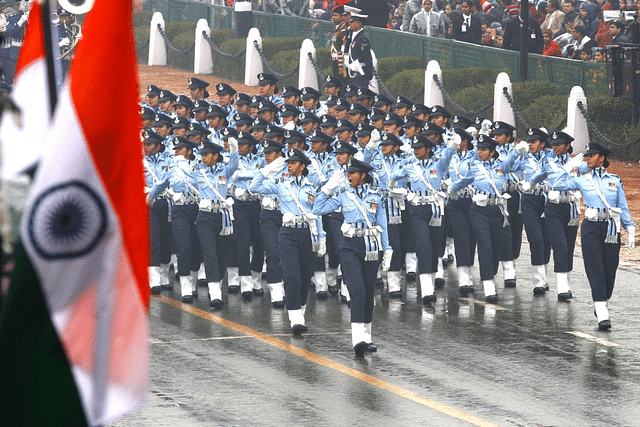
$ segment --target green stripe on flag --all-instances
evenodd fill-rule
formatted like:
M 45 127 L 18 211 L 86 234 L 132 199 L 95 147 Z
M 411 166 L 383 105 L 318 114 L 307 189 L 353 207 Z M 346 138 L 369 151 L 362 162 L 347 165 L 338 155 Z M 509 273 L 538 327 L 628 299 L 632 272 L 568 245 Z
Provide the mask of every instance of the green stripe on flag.
M 3 390 L 3 396 L 0 400 L 0 412 L 9 425 L 34 426 L 85 426 L 86 422 L 81 403 L 66 355 L 51 320 L 38 278 L 25 251 L 21 248 L 17 250 L 16 265 L 8 297 L 0 303 L 0 383 Z

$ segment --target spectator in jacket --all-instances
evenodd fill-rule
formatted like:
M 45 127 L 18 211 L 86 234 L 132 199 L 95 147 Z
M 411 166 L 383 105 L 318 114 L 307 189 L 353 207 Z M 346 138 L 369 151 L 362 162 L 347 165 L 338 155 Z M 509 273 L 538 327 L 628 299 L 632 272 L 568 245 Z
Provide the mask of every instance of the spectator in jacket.
M 598 15 L 600 12 L 600 8 L 595 4 L 586 2 L 581 5 L 580 10 L 580 16 L 586 31 L 586 35 L 593 39 L 597 31 L 600 20 L 598 19 Z
M 414 15 L 420 12 L 422 8 L 421 0 L 408 0 L 404 8 L 404 12 L 402 30 L 408 32 L 410 27 L 411 21 Z
M 460 7 L 460 11 L 462 15 L 460 20 L 455 22 L 452 19 L 452 26 L 451 28 L 452 38 L 461 41 L 477 44 L 481 44 L 482 32 L 482 24 L 478 16 L 472 14 L 472 8 L 473 4 L 472 0 L 462 0 Z M 449 16 L 451 19 L 452 12 Z
M 443 38 L 445 33 L 445 25 L 440 15 L 436 12 L 432 11 L 432 0 L 423 0 L 423 9 L 418 13 L 413 16 L 412 21 L 410 25 L 409 32 L 417 34 L 426 35 L 432 37 Z
M 546 7 L 547 13 L 546 17 L 544 21 L 541 26 L 541 30 L 543 31 L 547 29 L 551 30 L 553 34 L 553 38 L 560 34 L 563 28 L 563 22 L 565 15 L 560 9 L 559 0 L 549 0 Z
M 561 49 L 557 42 L 553 41 L 553 35 L 552 30 L 548 29 L 542 30 L 544 44 L 543 55 L 548 56 L 563 57 Z
M 523 24 L 520 14 L 521 7 L 518 3 L 518 17 L 511 20 L 504 25 L 504 39 L 502 48 L 518 51 L 520 50 L 520 31 Z M 528 24 L 530 37 L 528 41 L 528 52 L 542 54 L 544 45 L 543 42 L 543 36 L 539 24 L 537 20 L 529 16 L 528 19 Z
M 614 21 L 609 24 L 610 33 L 613 37 L 611 44 L 614 45 L 626 43 L 630 43 L 629 39 L 624 32 L 624 26 L 623 22 L 618 20 L 619 21 Z

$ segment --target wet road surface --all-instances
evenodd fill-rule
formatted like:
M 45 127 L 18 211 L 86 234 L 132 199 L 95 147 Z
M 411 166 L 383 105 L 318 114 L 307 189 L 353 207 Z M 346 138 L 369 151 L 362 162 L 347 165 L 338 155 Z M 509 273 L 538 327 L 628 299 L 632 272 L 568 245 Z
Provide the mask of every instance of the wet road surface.
M 292 337 L 285 310 L 272 308 L 268 294 L 245 303 L 239 294 L 227 295 L 225 286 L 223 310 L 209 310 L 206 287 L 199 287 L 200 297 L 194 304 L 181 304 L 179 292 L 165 291 L 150 303 L 152 365 L 149 403 L 112 425 L 117 426 L 240 426 L 303 425 L 322 426 L 351 425 L 398 426 L 405 425 L 438 426 L 490 425 L 509 426 L 640 426 L 640 338 L 640 319 L 638 313 L 640 268 L 632 264 L 620 266 L 610 309 L 613 331 L 599 333 L 582 261 L 576 257 L 572 281 L 573 301 L 559 303 L 555 291 L 555 278 L 551 267 L 547 277 L 551 290 L 544 296 L 533 296 L 528 252 L 525 248 L 516 264 L 518 283 L 516 289 L 503 289 L 501 271 L 496 278 L 500 302 L 486 305 L 475 268 L 476 299 L 459 297 L 454 266 L 445 270 L 446 288 L 436 291 L 439 300 L 432 306 L 423 306 L 417 284 L 409 282 L 402 300 L 389 300 L 386 289 L 377 288 L 372 337 L 380 350 L 356 360 L 351 345 L 349 309 L 335 296 L 320 302 L 311 294 L 306 315 L 309 331 L 300 338 Z

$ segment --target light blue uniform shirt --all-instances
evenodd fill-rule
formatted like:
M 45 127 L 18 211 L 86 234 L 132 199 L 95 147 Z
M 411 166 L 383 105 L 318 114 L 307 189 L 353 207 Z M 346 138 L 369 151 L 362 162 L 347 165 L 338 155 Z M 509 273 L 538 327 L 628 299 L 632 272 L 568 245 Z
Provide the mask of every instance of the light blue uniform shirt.
M 221 162 L 211 167 L 207 167 L 201 164 L 197 170 L 196 177 L 198 181 L 199 190 L 201 198 L 220 202 L 225 200 L 227 196 L 228 179 L 237 170 L 239 163 L 239 156 L 237 152 L 230 154 L 229 158 L 230 160 L 228 164 Z M 222 197 L 221 201 L 213 190 L 208 186 L 207 180 L 213 186 L 214 186 Z M 206 174 L 207 179 L 206 181 L 202 175 Z
M 175 156 L 173 165 L 169 169 L 163 180 L 154 185 L 149 193 L 149 199 L 156 199 L 165 190 L 169 187 L 176 193 L 184 193 L 198 198 L 198 185 L 194 168 L 198 165 L 196 162 L 187 160 L 182 156 Z

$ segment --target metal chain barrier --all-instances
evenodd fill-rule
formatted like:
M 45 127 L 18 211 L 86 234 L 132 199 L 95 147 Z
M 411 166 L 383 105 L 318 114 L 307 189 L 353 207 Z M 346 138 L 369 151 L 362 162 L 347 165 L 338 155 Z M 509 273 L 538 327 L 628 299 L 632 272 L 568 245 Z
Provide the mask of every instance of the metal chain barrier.
M 283 74 L 276 72 L 268 62 L 264 54 L 264 53 L 260 47 L 258 42 L 254 39 L 254 45 L 263 63 L 272 74 L 277 77 L 281 79 L 289 77 L 297 73 L 299 69 L 299 65 L 289 73 Z
M 379 76 L 376 68 L 374 68 L 373 73 L 374 77 L 380 86 L 386 94 L 388 96 L 393 99 L 397 98 L 396 97 L 387 87 Z
M 207 41 L 211 48 L 217 53 L 224 57 L 234 59 L 238 58 L 242 56 L 246 53 L 246 49 L 236 54 L 229 54 L 224 52 L 217 46 L 215 44 L 211 39 L 205 30 L 203 30 L 202 33 L 203 38 Z
M 629 148 L 639 143 L 640 143 L 640 138 L 634 142 L 630 144 L 626 145 L 614 142 L 607 138 L 595 125 L 590 119 L 586 110 L 582 102 L 580 100 L 577 104 L 579 111 L 585 119 L 590 130 L 602 141 L 614 148 L 618 149 Z
M 194 49 L 195 45 L 195 41 L 189 48 L 182 50 L 179 49 L 172 45 L 160 23 L 158 23 L 157 27 L 166 44 L 169 48 L 175 52 L 180 55 L 182 55 L 188 52 L 193 49 Z
M 313 67 L 316 72 L 321 79 L 324 80 L 325 76 L 319 67 L 316 61 L 311 52 L 308 52 L 308 56 Z
M 463 112 L 463 113 L 471 118 L 471 117 L 475 116 L 493 106 L 494 101 L 492 100 L 488 103 L 480 108 L 475 110 L 469 110 L 461 106 L 454 101 L 450 95 L 446 90 L 436 74 L 434 74 L 433 79 L 446 100 L 456 109 Z
M 145 49 L 149 45 L 150 41 L 150 37 L 139 47 L 137 47 L 137 51 L 140 52 Z
M 503 93 L 505 96 L 510 106 L 516 117 L 526 128 L 527 128 L 531 127 L 529 125 L 518 110 L 513 99 L 509 93 L 508 89 L 509 88 L 505 87 L 503 89 Z
M 424 94 L 424 87 L 422 87 L 420 91 L 416 94 L 408 98 L 416 102 L 416 99 Z

